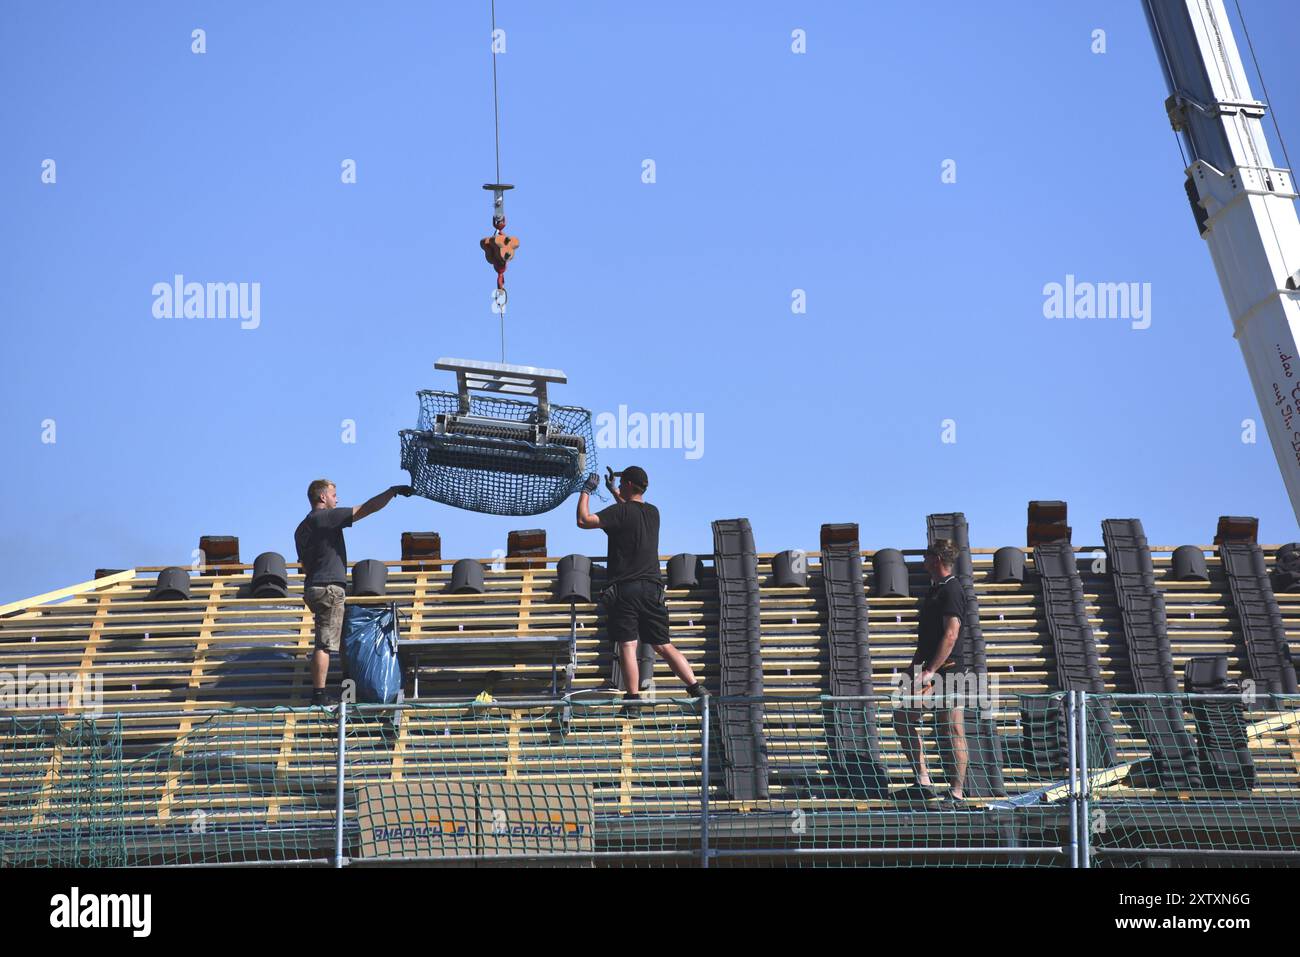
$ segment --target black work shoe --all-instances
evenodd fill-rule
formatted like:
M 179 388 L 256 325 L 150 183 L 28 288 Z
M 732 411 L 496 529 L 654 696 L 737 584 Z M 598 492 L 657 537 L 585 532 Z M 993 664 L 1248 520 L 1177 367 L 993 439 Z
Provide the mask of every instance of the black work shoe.
M 941 795 L 933 786 L 915 783 L 893 794 L 891 798 L 899 802 L 920 804 L 939 800 Z
M 940 810 L 951 811 L 970 810 L 971 806 L 964 798 L 958 797 L 949 794 L 944 796 L 939 805 Z
M 702 698 L 711 695 L 703 683 L 698 681 L 693 684 L 687 686 L 687 693 L 693 698 Z
M 340 702 L 340 698 L 338 694 L 325 689 L 313 689 L 312 699 L 311 702 L 312 706 L 321 706 L 330 707 L 337 706 Z
M 623 699 L 623 703 L 620 712 L 620 717 L 634 719 L 640 716 L 641 710 L 645 703 L 639 696 L 625 695 Z

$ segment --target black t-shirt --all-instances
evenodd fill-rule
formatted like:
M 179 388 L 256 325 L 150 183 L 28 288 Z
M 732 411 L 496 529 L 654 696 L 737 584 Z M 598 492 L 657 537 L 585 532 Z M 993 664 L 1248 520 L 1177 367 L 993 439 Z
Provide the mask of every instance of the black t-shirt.
M 659 562 L 659 543 L 660 517 L 656 506 L 644 502 L 629 501 L 617 503 L 597 513 L 601 527 L 608 535 L 608 583 L 637 580 L 661 581 Z
M 305 587 L 322 586 L 329 584 L 345 585 L 347 580 L 347 560 L 343 529 L 349 527 L 353 520 L 353 507 L 342 507 L 331 509 L 315 509 L 297 527 L 294 535 L 298 558 L 306 578 Z
M 918 645 L 912 664 L 924 666 L 931 664 L 942 643 L 947 618 L 956 617 L 964 623 L 965 595 L 962 585 L 955 576 L 950 575 L 931 586 L 921 605 L 918 632 Z M 957 640 L 943 665 L 944 669 L 960 664 L 962 652 L 963 629 L 959 629 Z

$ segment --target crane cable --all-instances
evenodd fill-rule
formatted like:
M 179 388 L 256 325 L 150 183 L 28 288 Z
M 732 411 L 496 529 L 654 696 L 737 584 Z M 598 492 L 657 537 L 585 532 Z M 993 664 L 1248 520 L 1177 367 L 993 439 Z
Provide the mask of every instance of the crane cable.
M 494 182 L 501 183 L 499 129 L 499 107 L 496 42 L 495 9 L 495 0 L 490 0 L 490 11 L 491 23 L 490 46 L 492 57 L 493 98 L 494 114 L 494 139 L 496 176 Z M 494 300 L 498 306 L 500 332 L 501 362 L 505 363 L 506 350 L 505 343 L 505 315 L 506 303 L 504 295 L 498 300 Z
M 1288 171 L 1294 176 L 1294 167 L 1292 167 L 1287 148 L 1262 72 L 1258 62 L 1253 43 L 1239 0 L 1234 0 L 1236 8 L 1260 84 L 1264 99 L 1286 162 Z
M 1275 129 L 1276 136 L 1281 147 L 1290 180 L 1291 191 L 1295 192 L 1294 172 L 1287 148 L 1267 86 L 1255 52 L 1252 39 L 1239 0 L 1233 0 L 1260 84 L 1266 107 Z M 1277 228 L 1268 205 L 1264 203 L 1264 211 L 1267 217 L 1282 264 L 1283 271 L 1289 275 L 1294 276 L 1287 254 L 1287 250 L 1277 233 Z
M 490 0 L 491 18 L 491 43 L 494 111 L 494 130 L 496 182 L 501 183 L 499 135 L 499 116 L 498 91 L 496 41 L 495 12 L 495 0 Z
M 1148 2 L 1147 9 L 1150 25 L 1158 46 L 1168 84 L 1172 94 L 1178 97 L 1178 92 L 1168 54 L 1154 11 Z M 1183 136 L 1175 129 L 1173 133 L 1185 171 L 1188 166 L 1187 157 L 1183 147 Z M 1189 140 L 1189 146 L 1193 145 Z
M 1245 36 L 1267 109 L 1270 115 L 1292 182 L 1294 192 L 1294 171 L 1289 158 L 1289 153 L 1270 99 L 1246 20 L 1239 0 L 1233 0 Z M 1178 90 L 1173 84 L 1173 74 L 1168 53 L 1154 12 L 1148 3 L 1149 18 L 1173 93 L 1178 96 Z M 1265 205 L 1265 212 L 1286 272 L 1290 271 L 1285 249 L 1279 239 L 1270 209 Z M 1183 138 L 1175 131 L 1175 137 L 1185 168 L 1187 164 L 1187 157 L 1183 150 Z M 1195 151 L 1195 146 L 1189 137 L 1189 144 Z M 1203 22 L 1205 11 L 1202 6 L 1201 11 Z M 1204 24 L 1208 29 L 1210 24 Z

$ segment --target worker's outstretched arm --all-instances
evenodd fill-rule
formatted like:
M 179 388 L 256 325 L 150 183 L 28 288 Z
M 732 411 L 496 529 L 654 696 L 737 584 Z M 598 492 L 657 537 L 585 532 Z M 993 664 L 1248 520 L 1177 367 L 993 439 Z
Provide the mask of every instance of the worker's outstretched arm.
M 577 526 L 584 529 L 594 529 L 600 527 L 600 520 L 598 516 L 590 511 L 589 502 L 590 494 L 597 487 L 598 481 L 597 477 L 593 472 L 588 478 L 580 492 L 577 507 Z
M 354 523 L 367 516 L 382 509 L 397 495 L 408 496 L 414 493 L 410 486 L 393 486 L 354 508 L 352 519 Z

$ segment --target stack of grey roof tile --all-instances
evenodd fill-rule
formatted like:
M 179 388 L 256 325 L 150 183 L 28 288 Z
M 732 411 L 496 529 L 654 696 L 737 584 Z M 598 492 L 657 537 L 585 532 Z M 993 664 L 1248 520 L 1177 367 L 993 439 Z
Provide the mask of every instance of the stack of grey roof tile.
M 1095 639 L 1088 617 L 1074 549 L 1068 540 L 1036 544 L 1033 550 L 1035 570 L 1038 574 L 1047 625 L 1054 649 L 1057 685 L 1062 690 L 1079 690 L 1099 696 L 1105 692 Z M 1110 719 L 1108 699 L 1092 699 L 1087 720 L 1090 768 L 1114 764 L 1116 752 L 1114 730 Z M 1054 723 L 1061 768 L 1069 761 L 1064 746 L 1065 728 L 1058 712 Z
M 860 699 L 828 702 L 823 709 L 830 758 L 832 787 L 838 792 L 857 797 L 880 797 L 889 791 L 887 773 L 880 760 L 876 708 L 873 689 L 868 622 L 860 547 L 857 541 L 824 543 L 821 555 L 822 583 L 827 604 L 826 637 L 829 656 L 829 692 L 832 697 Z
M 1240 623 L 1251 677 L 1255 682 L 1257 693 L 1297 694 L 1296 674 L 1280 610 L 1273 591 L 1262 550 L 1256 542 L 1244 540 L 1225 540 L 1218 545 L 1221 562 L 1228 581 L 1235 610 Z
M 1163 597 L 1156 587 L 1149 546 L 1141 522 L 1136 519 L 1107 519 L 1102 522 L 1103 542 L 1119 608 L 1132 675 L 1133 691 L 1142 694 L 1172 694 L 1179 690 L 1172 659 Z M 1170 698 L 1122 701 L 1120 710 L 1145 738 L 1152 756 L 1130 769 L 1129 784 L 1178 790 L 1202 786 L 1195 743 L 1186 727 L 1181 700 Z
M 719 601 L 718 637 L 720 696 L 712 711 L 720 733 L 725 794 L 736 800 L 760 799 L 768 797 L 768 765 L 761 700 L 728 702 L 728 698 L 761 698 L 763 692 L 759 592 L 756 549 L 748 518 L 713 521 L 714 559 Z

